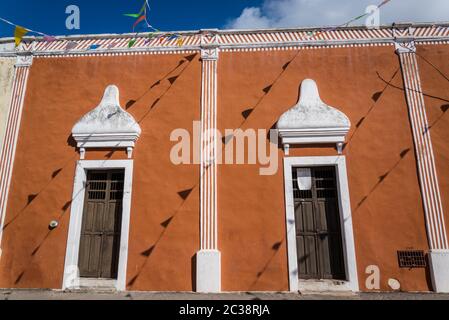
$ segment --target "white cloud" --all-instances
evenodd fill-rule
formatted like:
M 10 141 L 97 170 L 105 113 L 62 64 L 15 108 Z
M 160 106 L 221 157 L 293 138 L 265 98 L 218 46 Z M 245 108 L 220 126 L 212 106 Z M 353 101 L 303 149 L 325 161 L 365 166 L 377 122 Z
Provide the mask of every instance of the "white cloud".
M 244 9 L 239 17 L 232 19 L 226 24 L 225 28 L 230 29 L 294 27 L 329 26 L 342 24 L 353 18 L 365 13 L 365 9 L 370 5 L 378 5 L 382 0 L 264 0 L 263 4 L 259 7 L 249 7 Z M 389 24 L 393 22 L 440 22 L 449 20 L 449 0 L 392 0 L 381 8 L 380 16 L 382 24 Z M 363 24 L 364 20 L 359 20 L 355 24 Z

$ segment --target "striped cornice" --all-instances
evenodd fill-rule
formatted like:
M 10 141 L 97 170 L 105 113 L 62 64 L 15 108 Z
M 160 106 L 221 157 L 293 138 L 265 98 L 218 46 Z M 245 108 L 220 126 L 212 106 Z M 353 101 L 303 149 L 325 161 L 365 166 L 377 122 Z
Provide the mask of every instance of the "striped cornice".
M 248 51 L 308 47 L 370 46 L 392 44 L 398 39 L 407 38 L 414 40 L 418 45 L 422 43 L 428 44 L 449 43 L 449 23 L 439 24 L 404 24 L 392 26 L 383 26 L 377 29 L 369 29 L 365 27 L 344 27 L 335 29 L 329 28 L 324 32 L 319 32 L 320 28 L 286 29 L 254 30 L 203 30 L 191 32 L 183 32 L 175 33 L 182 36 L 184 40 L 181 46 L 177 44 L 177 39 L 170 40 L 157 38 L 149 39 L 148 33 L 142 33 L 136 38 L 134 34 L 125 34 L 121 35 L 111 34 L 59 37 L 54 42 L 47 42 L 39 38 L 30 37 L 24 38 L 23 44 L 15 51 L 14 46 L 14 38 L 8 38 L 0 39 L 0 56 L 10 56 L 19 53 L 29 53 L 36 56 L 73 55 L 108 55 L 139 52 L 158 53 L 179 53 L 189 51 L 196 51 L 211 45 L 219 47 L 223 51 Z M 137 39 L 132 48 L 128 48 L 129 39 Z M 65 49 L 70 42 L 76 42 L 70 50 Z M 88 49 L 93 44 L 98 45 L 98 49 L 92 50 Z M 315 31 L 315 35 L 311 34 Z

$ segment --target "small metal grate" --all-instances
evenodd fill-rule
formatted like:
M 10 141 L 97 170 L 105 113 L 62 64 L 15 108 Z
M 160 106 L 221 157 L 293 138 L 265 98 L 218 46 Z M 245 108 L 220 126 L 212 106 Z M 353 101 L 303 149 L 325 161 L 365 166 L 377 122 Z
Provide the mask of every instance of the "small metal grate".
M 402 268 L 425 268 L 426 266 L 426 262 L 425 255 L 424 251 L 420 250 L 402 250 L 404 251 L 399 251 L 397 252 L 398 256 L 399 267 Z
M 314 168 L 310 168 L 314 187 L 310 190 L 300 190 L 298 186 L 297 177 L 297 172 L 295 167 L 292 172 L 294 198 L 298 200 L 303 199 L 313 199 L 313 192 L 316 192 L 316 197 L 319 199 L 326 199 L 337 198 L 337 191 L 335 171 L 335 167 L 316 167 Z
M 124 178 L 124 174 L 123 170 L 121 171 L 88 171 L 88 200 L 105 200 L 109 194 L 109 200 L 114 200 L 121 201 L 123 198 Z

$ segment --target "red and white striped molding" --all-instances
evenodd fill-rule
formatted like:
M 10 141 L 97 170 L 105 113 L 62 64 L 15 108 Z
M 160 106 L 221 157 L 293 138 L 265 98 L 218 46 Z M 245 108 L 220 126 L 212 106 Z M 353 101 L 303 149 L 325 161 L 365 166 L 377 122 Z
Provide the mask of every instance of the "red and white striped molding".
M 115 35 L 111 34 L 78 36 L 56 37 L 56 41 L 47 42 L 40 38 L 26 37 L 18 50 L 14 50 L 13 38 L 0 39 L 0 55 L 13 55 L 19 51 L 30 53 L 37 56 L 111 54 L 125 52 L 140 52 L 169 53 L 192 50 L 196 51 L 207 46 L 217 46 L 223 51 L 249 51 L 261 49 L 291 48 L 304 47 L 320 47 L 356 45 L 377 45 L 392 44 L 398 38 L 410 38 L 418 44 L 425 43 L 449 43 L 449 23 L 444 24 L 405 24 L 390 26 L 383 26 L 377 29 L 362 27 L 344 27 L 333 29 L 314 28 L 296 29 L 246 30 L 219 30 L 215 29 L 176 33 L 183 37 L 182 45 L 175 39 L 157 37 L 150 39 L 148 33 L 139 34 L 136 38 L 134 34 Z M 131 48 L 127 47 L 131 38 L 137 40 Z M 88 50 L 91 45 L 99 46 L 94 50 Z

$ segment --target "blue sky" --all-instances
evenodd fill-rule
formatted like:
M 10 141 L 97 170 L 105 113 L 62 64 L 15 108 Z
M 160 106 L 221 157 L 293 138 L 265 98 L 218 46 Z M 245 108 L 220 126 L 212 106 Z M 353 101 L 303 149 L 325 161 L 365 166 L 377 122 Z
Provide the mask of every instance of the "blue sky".
M 382 0 L 230 0 L 226 1 L 196 0 L 185 1 L 177 0 L 148 0 L 152 8 L 149 19 L 153 26 L 163 31 L 186 30 L 197 30 L 203 28 L 264 28 L 336 25 L 343 23 L 365 12 L 366 7 L 371 4 L 379 4 Z M 24 26 L 51 35 L 61 35 L 103 33 L 130 33 L 134 19 L 123 16 L 124 13 L 137 13 L 142 5 L 144 0 L 0 0 L 0 17 L 7 19 Z M 391 0 L 381 11 L 381 23 L 385 24 L 404 21 L 426 22 L 449 21 L 449 0 Z M 68 5 L 77 5 L 80 9 L 81 30 L 69 30 L 64 26 L 67 15 L 64 11 Z M 12 36 L 13 28 L 0 22 L 0 37 Z
M 124 33 L 131 32 L 133 19 L 122 15 L 126 13 L 137 13 L 142 6 L 144 0 L 16 0 L 0 0 L 0 17 L 34 30 L 53 35 L 101 33 Z M 154 27 L 164 31 L 175 30 L 196 30 L 202 28 L 220 28 L 224 26 L 229 18 L 239 16 L 245 7 L 258 5 L 263 1 L 257 0 L 208 1 L 204 0 L 185 1 L 173 0 L 149 0 L 152 9 L 149 16 L 150 22 Z M 66 7 L 73 4 L 79 6 L 81 15 L 81 30 L 66 30 L 65 21 L 68 16 L 65 12 Z M 0 22 L 0 37 L 10 36 L 13 28 Z

